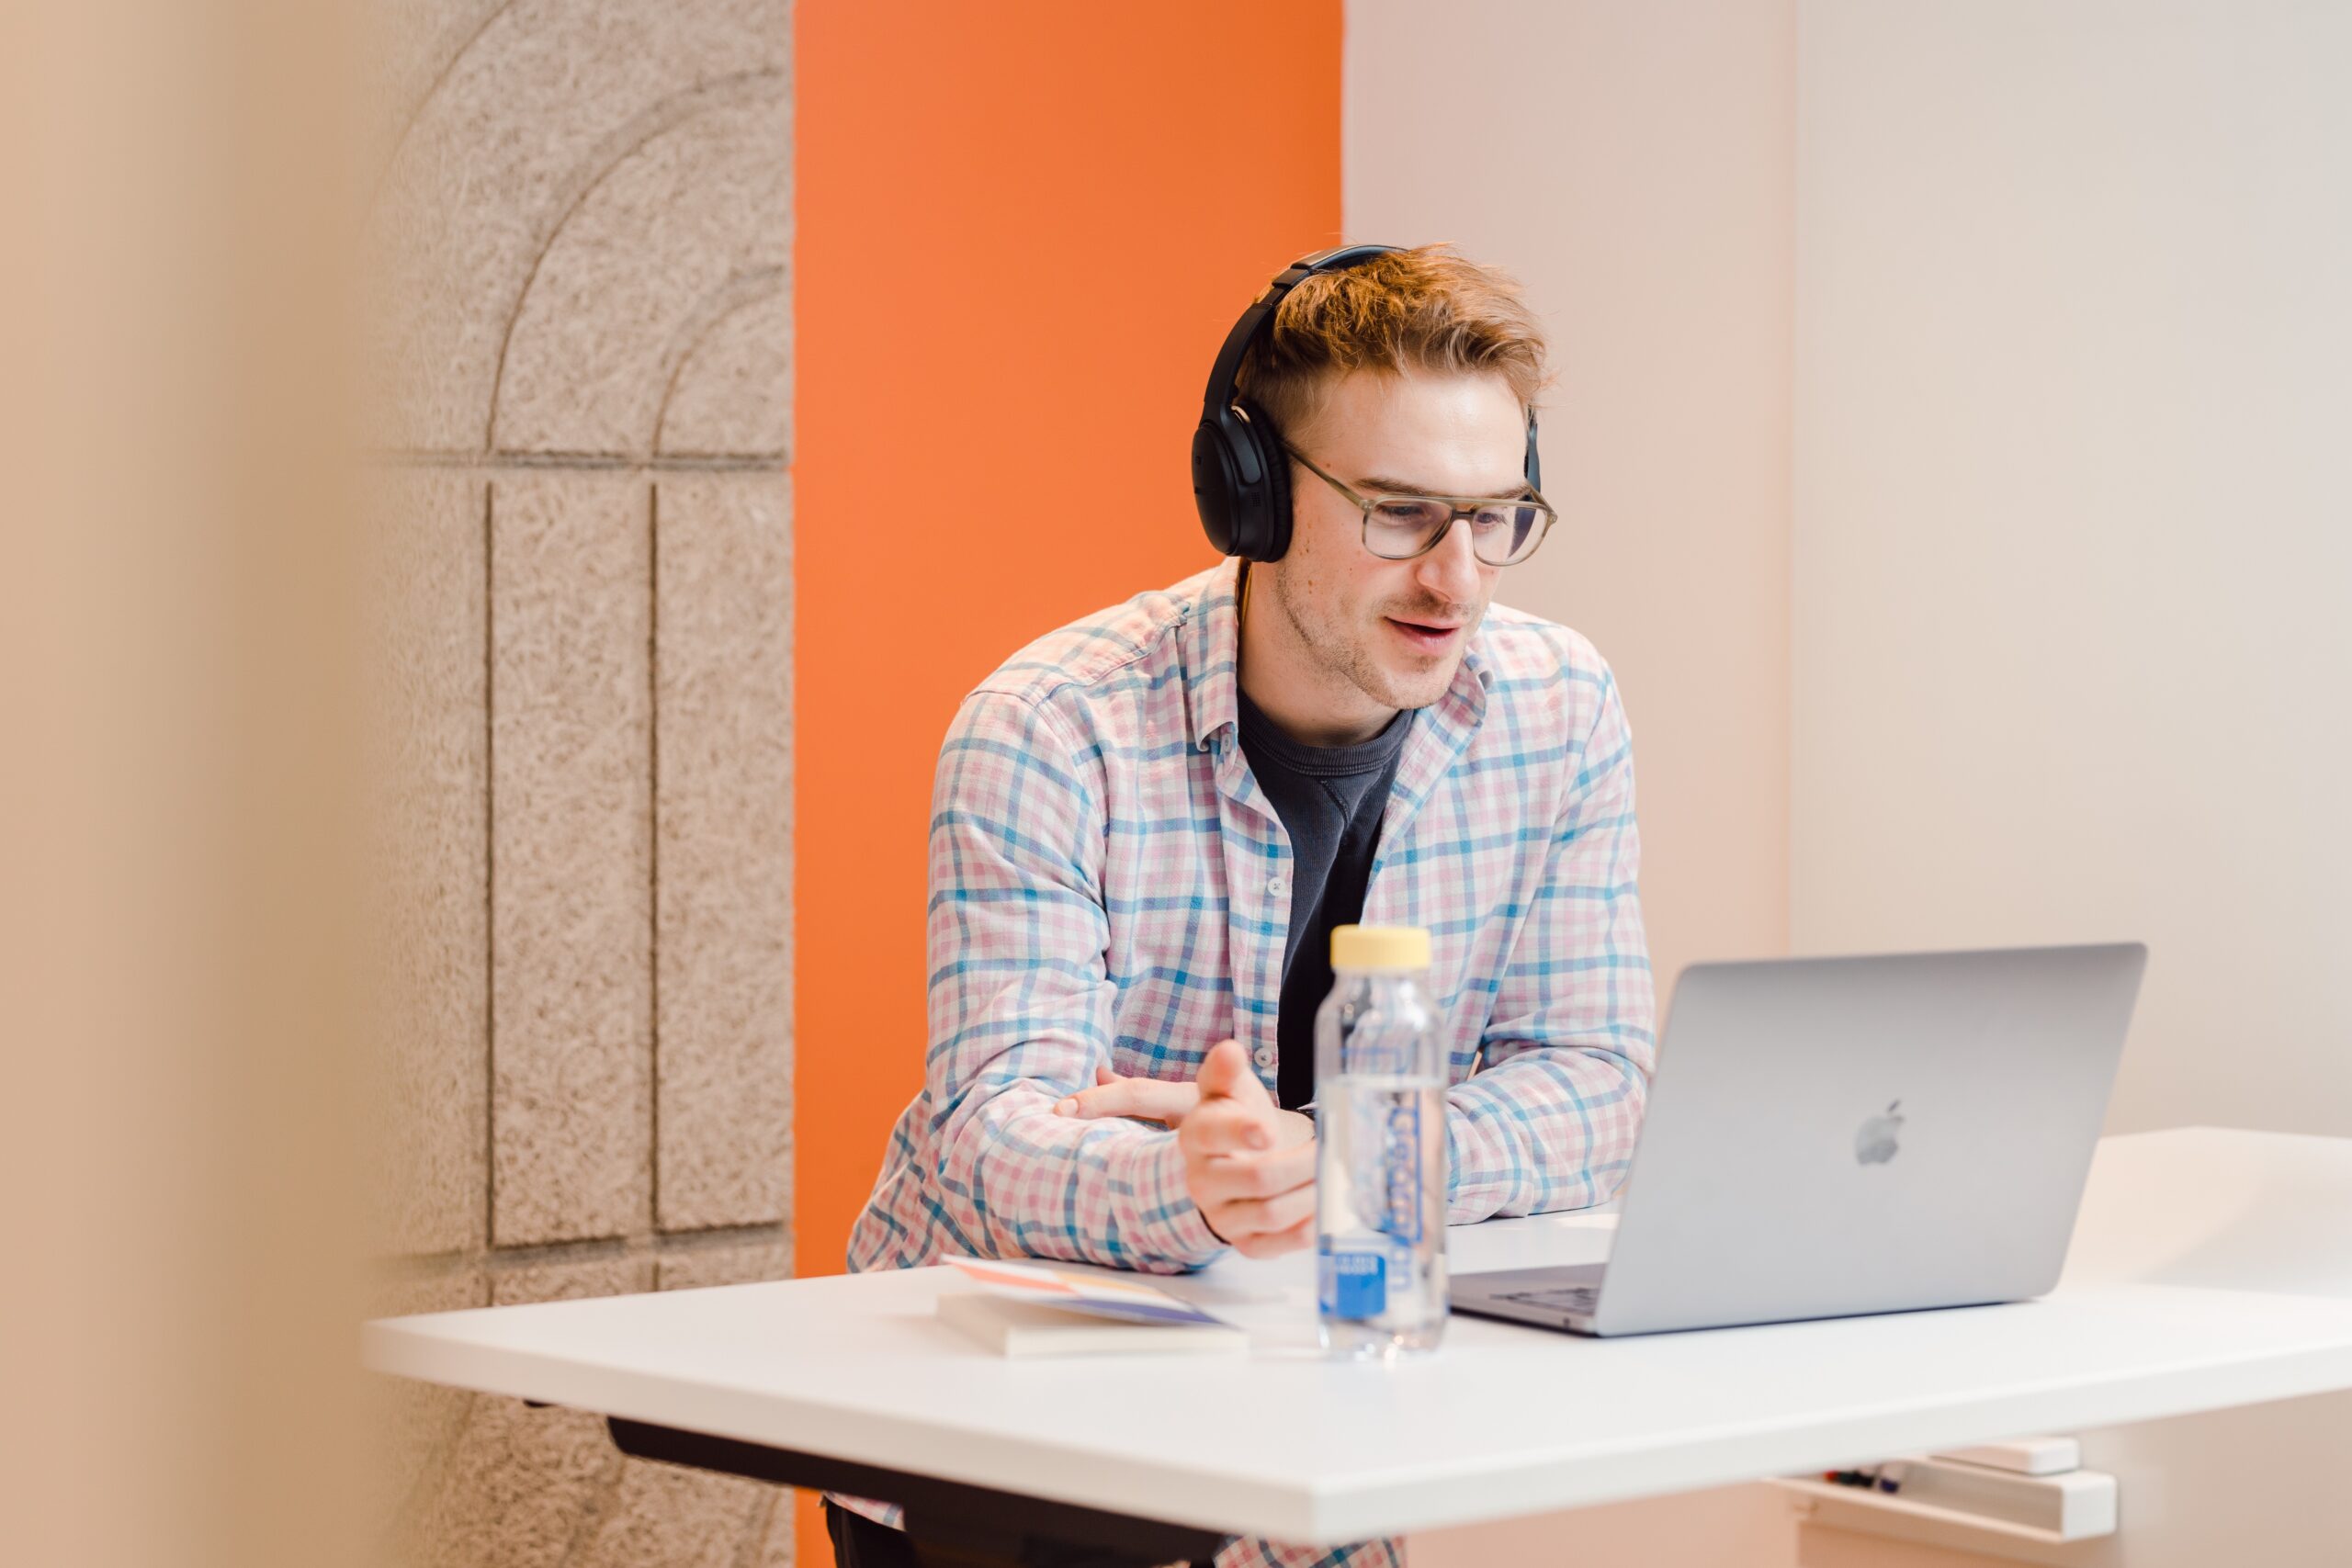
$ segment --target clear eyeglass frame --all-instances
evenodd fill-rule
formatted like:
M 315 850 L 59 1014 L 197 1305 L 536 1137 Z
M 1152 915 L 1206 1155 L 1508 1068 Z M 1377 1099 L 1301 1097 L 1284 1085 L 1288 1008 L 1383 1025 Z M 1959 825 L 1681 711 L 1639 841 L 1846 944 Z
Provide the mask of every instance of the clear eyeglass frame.
M 1475 556 L 1483 563 L 1499 567 L 1518 564 L 1532 557 L 1557 519 L 1557 512 L 1531 488 L 1523 497 L 1507 499 L 1430 495 L 1365 494 L 1358 491 L 1285 443 L 1283 450 L 1356 506 L 1363 515 L 1364 547 L 1377 558 L 1394 560 L 1411 559 L 1434 548 L 1450 533 L 1455 520 L 1469 520 Z

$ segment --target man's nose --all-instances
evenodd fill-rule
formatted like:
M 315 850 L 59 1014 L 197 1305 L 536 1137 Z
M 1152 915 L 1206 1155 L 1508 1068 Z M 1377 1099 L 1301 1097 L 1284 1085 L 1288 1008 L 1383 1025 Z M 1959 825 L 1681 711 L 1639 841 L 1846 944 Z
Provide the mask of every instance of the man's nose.
M 1479 563 L 1476 557 L 1469 520 L 1457 517 L 1438 544 L 1418 558 L 1416 577 L 1424 589 L 1452 604 L 1475 600 L 1479 586 Z

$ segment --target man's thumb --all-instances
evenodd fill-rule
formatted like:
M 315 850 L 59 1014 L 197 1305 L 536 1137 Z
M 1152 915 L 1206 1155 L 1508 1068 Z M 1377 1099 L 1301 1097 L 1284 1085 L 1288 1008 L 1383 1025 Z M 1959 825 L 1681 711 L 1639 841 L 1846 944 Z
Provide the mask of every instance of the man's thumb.
M 1227 1039 L 1214 1046 L 1204 1060 L 1197 1075 L 1197 1084 L 1204 1098 L 1230 1098 L 1254 1091 L 1262 1098 L 1263 1089 L 1250 1071 L 1247 1054 L 1236 1040 Z

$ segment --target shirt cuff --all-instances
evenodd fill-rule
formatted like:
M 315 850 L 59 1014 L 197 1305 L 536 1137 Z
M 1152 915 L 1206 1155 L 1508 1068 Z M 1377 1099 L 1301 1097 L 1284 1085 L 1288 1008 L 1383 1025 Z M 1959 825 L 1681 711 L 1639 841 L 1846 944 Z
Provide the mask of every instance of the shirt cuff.
M 1175 1133 L 1170 1132 L 1136 1139 L 1130 1150 L 1125 1152 L 1126 1168 L 1116 1186 L 1123 1201 L 1118 1224 L 1136 1267 L 1164 1270 L 1198 1269 L 1227 1248 L 1210 1228 L 1186 1186 L 1182 1156 Z
M 1461 1137 L 1456 1114 L 1449 1104 L 1445 1122 L 1446 1133 L 1446 1195 L 1450 1215 L 1458 1197 L 1462 1184 L 1463 1172 Z

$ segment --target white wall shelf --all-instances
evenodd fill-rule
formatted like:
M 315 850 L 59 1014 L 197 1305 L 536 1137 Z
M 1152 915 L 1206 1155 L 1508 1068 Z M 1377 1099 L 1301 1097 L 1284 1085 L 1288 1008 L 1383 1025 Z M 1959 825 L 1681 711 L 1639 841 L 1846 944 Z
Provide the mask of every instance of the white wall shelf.
M 2117 1479 L 2102 1472 L 2077 1470 L 2053 1474 L 2031 1475 L 1966 1463 L 1920 1458 L 1903 1461 L 1901 1490 L 1895 1494 L 1807 1477 L 1777 1478 L 1770 1483 L 1789 1494 L 1795 1508 L 1816 1525 L 2028 1562 L 2060 1564 L 2075 1562 L 2075 1554 L 2059 1549 L 2115 1533 L 2119 1516 Z

